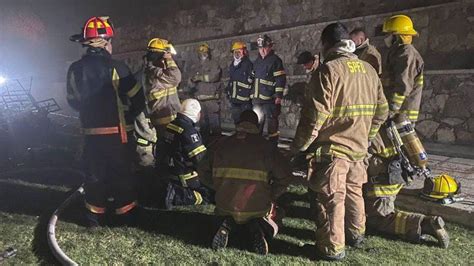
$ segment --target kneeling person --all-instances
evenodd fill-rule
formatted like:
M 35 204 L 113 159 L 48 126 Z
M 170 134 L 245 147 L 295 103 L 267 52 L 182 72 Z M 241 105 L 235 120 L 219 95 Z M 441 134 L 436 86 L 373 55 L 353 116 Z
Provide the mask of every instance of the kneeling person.
M 276 235 L 278 227 L 275 221 L 276 209 L 273 203 L 286 190 L 291 174 L 288 162 L 278 150 L 276 146 L 259 134 L 258 118 L 254 111 L 248 110 L 242 113 L 236 129 L 237 133 L 232 136 L 224 138 L 217 143 L 215 151 L 211 158 L 212 175 L 216 192 L 216 213 L 225 217 L 223 222 L 213 240 L 212 245 L 214 249 L 227 247 L 229 233 L 239 225 L 248 230 L 252 240 L 252 250 L 260 254 L 268 254 L 267 240 Z
M 210 189 L 200 183 L 197 171 L 198 163 L 204 156 L 207 148 L 202 144 L 202 140 L 201 136 L 195 127 L 200 118 L 201 107 L 198 101 L 194 99 L 187 99 L 182 104 L 181 110 L 177 115 L 176 119 L 169 123 L 163 136 L 159 136 L 157 149 L 158 153 L 157 159 L 158 165 L 158 170 L 161 176 L 170 179 L 167 189 L 165 203 L 167 209 L 171 209 L 173 206 L 192 205 L 198 205 L 204 203 L 208 203 L 212 201 L 212 194 Z

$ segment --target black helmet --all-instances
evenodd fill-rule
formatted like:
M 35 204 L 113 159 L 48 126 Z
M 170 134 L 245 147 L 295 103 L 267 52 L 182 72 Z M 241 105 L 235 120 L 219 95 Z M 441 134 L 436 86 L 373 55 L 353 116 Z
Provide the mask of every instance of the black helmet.
M 263 37 L 260 35 L 257 40 L 257 46 L 260 48 L 267 47 L 273 45 L 273 41 L 272 40 L 269 36 L 265 34 Z
M 313 60 L 315 60 L 315 59 L 311 52 L 307 51 L 303 51 L 305 52 L 300 53 L 297 58 L 297 64 L 305 64 L 309 63 Z

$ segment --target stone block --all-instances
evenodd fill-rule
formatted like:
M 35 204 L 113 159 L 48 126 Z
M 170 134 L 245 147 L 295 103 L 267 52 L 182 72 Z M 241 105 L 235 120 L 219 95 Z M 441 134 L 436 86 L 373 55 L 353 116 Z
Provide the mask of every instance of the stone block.
M 456 130 L 456 143 L 459 144 L 474 144 L 474 133 L 463 130 Z
M 442 119 L 441 122 L 450 126 L 451 127 L 455 127 L 464 123 L 465 120 L 458 118 L 444 118 L 446 119 Z
M 437 142 L 443 143 L 450 144 L 454 143 L 456 139 L 454 132 L 454 129 L 445 127 L 442 127 L 437 130 L 435 135 Z
M 416 125 L 417 132 L 423 137 L 427 139 L 431 139 L 434 133 L 435 133 L 439 126 L 439 123 L 435 121 L 429 120 L 425 120 L 423 121 L 422 121 Z
M 448 117 L 467 118 L 471 116 L 469 107 L 471 103 L 467 102 L 466 99 L 457 96 L 455 97 L 451 97 L 446 101 L 443 114 L 446 117 Z
M 472 117 L 468 119 L 466 123 L 467 127 L 467 128 L 470 132 L 474 132 L 474 117 Z

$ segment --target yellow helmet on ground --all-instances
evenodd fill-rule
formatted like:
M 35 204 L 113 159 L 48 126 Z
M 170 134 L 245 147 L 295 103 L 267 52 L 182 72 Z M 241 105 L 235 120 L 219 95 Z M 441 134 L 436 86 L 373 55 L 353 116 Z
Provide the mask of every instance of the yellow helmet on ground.
M 247 47 L 245 42 L 239 41 L 237 41 L 233 43 L 231 48 L 231 52 L 232 51 L 239 49 L 246 49 Z
M 453 197 L 455 194 L 459 193 L 461 185 L 452 177 L 447 174 L 442 174 L 432 178 L 426 178 L 422 192 L 423 196 L 432 199 L 436 200 L 440 200 Z
M 395 15 L 385 20 L 384 24 L 383 25 L 383 32 L 386 33 L 391 33 L 397 35 L 418 35 L 418 32 L 414 29 L 412 20 L 408 16 L 404 15 Z
M 176 54 L 176 51 L 171 43 L 168 42 L 168 40 L 157 38 L 155 38 L 149 41 L 147 49 L 150 51 L 155 52 L 169 52 L 172 54 Z
M 208 44 L 207 43 L 203 43 L 198 47 L 197 51 L 200 53 L 209 53 L 209 51 L 210 49 Z

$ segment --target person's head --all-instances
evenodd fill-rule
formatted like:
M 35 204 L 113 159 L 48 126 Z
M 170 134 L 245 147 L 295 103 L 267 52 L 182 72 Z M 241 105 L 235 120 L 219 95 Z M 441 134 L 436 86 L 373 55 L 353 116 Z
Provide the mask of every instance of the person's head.
M 309 51 L 305 51 L 298 55 L 297 60 L 297 64 L 302 65 L 305 70 L 307 73 L 311 72 L 316 68 L 318 63 L 315 56 L 310 52 Z
M 366 41 L 367 37 L 365 31 L 361 28 L 356 28 L 350 32 L 350 37 L 357 47 L 359 46 Z
M 390 47 L 399 40 L 402 43 L 407 44 L 412 42 L 412 37 L 418 35 L 418 32 L 414 28 L 411 18 L 405 15 L 395 15 L 385 20 L 383 26 L 382 30 L 386 35 L 384 40 L 387 47 Z
M 232 44 L 231 51 L 235 60 L 240 60 L 244 57 L 248 55 L 247 47 L 245 43 L 240 41 L 237 41 Z
M 92 17 L 88 20 L 86 22 L 84 26 L 82 35 L 75 35 L 71 36 L 70 40 L 78 42 L 81 42 L 84 46 L 96 48 L 101 48 L 107 51 L 112 55 L 112 44 L 111 40 L 114 36 L 114 29 L 109 17 L 103 16 L 101 17 Z
M 181 107 L 180 113 L 186 116 L 191 119 L 194 123 L 196 123 L 200 120 L 201 114 L 201 107 L 199 101 L 195 99 L 187 99 L 182 102 Z
M 170 55 L 174 55 L 177 53 L 176 52 L 172 44 L 168 42 L 168 40 L 158 38 L 154 38 L 149 41 L 149 42 L 147 46 L 147 52 L 145 56 L 143 57 L 145 57 L 147 61 L 152 62 L 156 65 L 158 61 L 163 60 L 166 54 Z
M 199 59 L 203 61 L 209 59 L 210 55 L 210 48 L 208 44 L 206 43 L 202 43 L 198 48 L 197 50 L 198 56 Z
M 257 42 L 258 49 L 259 53 L 262 58 L 266 57 L 273 49 L 273 44 L 274 44 L 272 40 L 269 36 L 265 34 L 266 35 L 260 36 L 258 37 Z
M 323 53 L 324 54 L 342 40 L 350 39 L 349 38 L 349 34 L 347 28 L 342 24 L 338 22 L 334 23 L 332 23 L 325 27 L 322 32 L 321 37 L 321 41 L 323 48 L 322 54 Z

